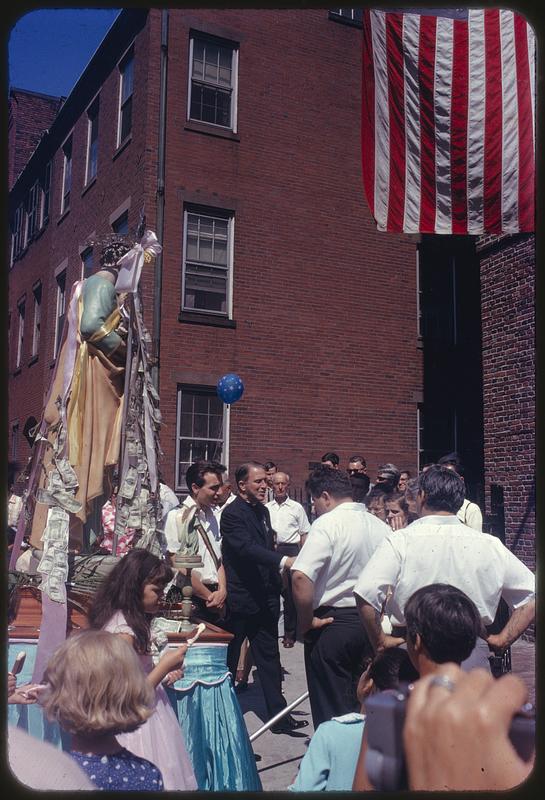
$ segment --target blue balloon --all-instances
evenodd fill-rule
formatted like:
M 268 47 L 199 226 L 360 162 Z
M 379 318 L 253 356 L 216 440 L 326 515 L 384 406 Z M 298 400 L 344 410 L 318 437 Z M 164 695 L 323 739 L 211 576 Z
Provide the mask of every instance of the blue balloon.
M 226 404 L 231 404 L 237 401 L 242 397 L 244 390 L 244 385 L 242 379 L 237 374 L 229 373 L 220 378 L 217 385 L 217 393 L 221 400 Z

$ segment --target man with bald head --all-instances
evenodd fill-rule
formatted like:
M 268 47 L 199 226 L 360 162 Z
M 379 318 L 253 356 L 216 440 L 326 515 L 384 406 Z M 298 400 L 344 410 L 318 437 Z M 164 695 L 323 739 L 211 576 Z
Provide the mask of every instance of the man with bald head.
M 284 472 L 278 472 L 272 476 L 273 500 L 265 504 L 269 511 L 272 526 L 276 534 L 276 551 L 283 556 L 296 557 L 305 538 L 311 527 L 306 513 L 302 505 L 289 497 L 290 476 Z M 288 569 L 282 592 L 284 600 L 284 630 L 283 647 L 293 648 L 296 637 L 296 611 L 292 595 L 291 580 L 291 574 Z

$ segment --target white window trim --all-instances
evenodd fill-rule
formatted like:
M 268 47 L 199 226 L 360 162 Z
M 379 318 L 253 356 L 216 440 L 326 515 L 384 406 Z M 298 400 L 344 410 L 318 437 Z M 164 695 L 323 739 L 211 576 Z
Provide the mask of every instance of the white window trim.
M 179 475 L 180 453 L 180 409 L 182 392 L 184 388 L 184 384 L 178 383 L 177 388 L 176 417 L 176 425 L 175 472 L 174 483 L 175 485 L 174 492 L 188 494 L 186 483 L 182 485 L 178 482 Z M 230 406 L 224 403 L 223 408 L 223 440 L 222 459 L 221 463 L 227 468 L 227 475 L 229 470 L 230 421 Z M 215 387 L 206 385 L 199 386 L 197 385 L 185 385 L 186 390 L 190 389 L 207 391 L 214 390 Z
M 41 303 L 43 295 L 42 283 L 38 283 L 33 288 L 34 307 L 33 324 L 33 329 L 31 351 L 31 357 L 37 356 L 38 354 L 41 332 Z M 37 290 L 40 289 L 40 303 L 37 302 Z M 40 328 L 36 325 L 38 320 L 40 324 Z
M 47 162 L 44 173 L 44 183 L 41 190 L 40 217 L 40 230 L 44 227 L 45 223 L 49 218 L 51 206 L 51 186 L 52 166 L 52 162 L 51 160 Z M 48 189 L 49 200 L 47 217 L 44 216 L 45 205 L 46 185 L 49 184 Z
M 69 193 L 72 194 L 72 182 L 73 142 L 72 131 L 69 136 L 66 137 L 61 147 L 61 151 L 63 155 L 63 172 L 61 194 L 61 217 L 70 207 L 70 200 L 66 206 L 65 203 L 65 194 L 66 168 L 68 161 L 66 153 L 64 149 L 69 141 L 71 146 L 70 151 L 70 162 L 71 166 L 70 175 L 70 186 Z
M 18 313 L 18 336 L 17 341 L 16 364 L 15 368 L 19 369 L 22 363 L 22 358 L 24 342 L 24 332 L 26 313 L 26 300 L 20 300 L 17 305 Z M 21 313 L 22 309 L 24 313 Z
M 234 228 L 235 220 L 234 213 L 220 209 L 214 209 L 203 207 L 199 210 L 194 210 L 193 206 L 184 207 L 183 231 L 182 270 L 182 285 L 181 310 L 184 312 L 213 315 L 223 319 L 232 319 L 233 297 L 234 245 Z M 226 313 L 202 309 L 189 308 L 185 307 L 185 289 L 187 253 L 188 218 L 189 213 L 205 216 L 214 216 L 227 219 L 228 223 L 228 266 L 226 272 L 227 276 L 226 295 L 226 303 L 227 309 Z
M 129 211 L 131 207 L 131 195 L 126 200 L 111 213 L 109 217 L 109 225 L 112 229 L 115 223 L 124 213 Z
M 131 130 L 124 140 L 121 140 L 121 115 L 122 97 L 123 79 L 124 73 L 121 72 L 121 66 L 123 62 L 130 53 L 131 49 L 133 50 L 132 54 L 133 66 L 133 89 L 130 97 L 133 97 L 134 93 L 134 66 L 135 62 L 134 47 L 134 40 L 118 61 L 117 66 L 119 76 L 118 87 L 118 98 L 117 121 L 116 148 L 119 148 L 123 143 L 129 139 L 132 133 L 132 123 L 131 126 Z M 131 121 L 134 122 L 134 113 Z M 134 112 L 134 103 L 133 105 L 133 112 Z
M 91 252 L 94 256 L 94 250 L 93 246 L 89 245 L 88 246 L 81 248 L 79 253 L 80 257 L 81 267 L 80 280 L 83 280 L 85 276 L 85 268 L 84 253 Z
M 64 294 L 64 315 L 66 315 L 67 309 L 67 270 L 65 269 L 55 274 L 56 286 L 56 306 L 55 319 L 54 342 L 54 359 L 56 359 L 59 351 L 62 338 L 62 330 L 60 334 L 58 334 L 58 326 L 60 315 L 61 299 Z M 61 289 L 59 279 L 64 273 L 64 292 L 61 292 Z
M 40 215 L 41 217 L 40 206 L 41 193 L 39 180 L 36 180 L 29 191 L 29 199 L 27 213 L 26 237 L 27 243 L 31 236 L 33 238 L 40 228 Z M 34 230 L 30 232 L 30 225 L 31 217 L 34 217 Z M 33 199 L 33 206 L 29 205 Z
M 231 80 L 231 102 L 230 125 L 226 126 L 220 125 L 206 121 L 194 119 L 190 116 L 191 110 L 191 102 L 193 59 L 193 52 L 194 40 L 199 38 L 213 40 L 213 38 L 203 33 L 200 38 L 198 32 L 190 35 L 187 101 L 187 120 L 211 126 L 223 130 L 230 130 L 234 133 L 237 134 L 238 112 L 238 62 L 239 50 L 238 46 L 232 45 Z M 222 45 L 219 41 L 217 45 L 227 48 L 228 42 Z
M 100 104 L 99 97 L 99 92 L 93 99 L 86 109 L 87 121 L 87 142 L 86 153 L 85 176 L 85 186 L 87 186 L 91 180 L 95 178 L 98 173 L 98 152 L 97 155 L 97 173 L 89 178 L 90 152 L 91 146 L 92 120 L 89 115 L 89 113 L 96 101 L 97 104 L 97 113 L 96 117 L 98 122 Z M 98 141 L 98 135 L 97 137 L 97 143 Z

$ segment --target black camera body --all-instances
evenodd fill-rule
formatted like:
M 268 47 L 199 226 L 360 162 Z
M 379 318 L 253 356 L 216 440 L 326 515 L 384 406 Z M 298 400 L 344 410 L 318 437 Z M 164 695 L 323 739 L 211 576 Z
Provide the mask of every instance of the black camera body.
M 408 685 L 402 685 L 398 690 L 386 690 L 370 696 L 365 703 L 366 716 L 365 731 L 367 738 L 367 747 L 365 766 L 368 777 L 375 790 L 390 791 L 408 789 L 408 784 L 403 742 L 403 731 L 408 693 Z M 535 748 L 535 713 L 532 704 L 527 704 L 513 718 L 508 735 L 519 756 L 525 761 L 529 760 Z

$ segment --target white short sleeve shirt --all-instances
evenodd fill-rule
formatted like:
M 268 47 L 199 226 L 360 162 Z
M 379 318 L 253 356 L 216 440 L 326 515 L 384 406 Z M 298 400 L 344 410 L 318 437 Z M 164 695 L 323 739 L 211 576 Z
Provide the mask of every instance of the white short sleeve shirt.
M 363 569 L 353 591 L 380 612 L 389 587 L 394 591 L 387 605 L 392 625 L 405 625 L 404 610 L 407 601 L 417 589 L 435 583 L 451 584 L 467 594 L 477 606 L 484 624 L 491 624 L 502 596 L 511 608 L 522 606 L 533 598 L 535 591 L 535 576 L 499 539 L 489 534 L 479 533 L 460 522 L 456 516 L 430 515 L 417 520 L 407 527 L 388 535 Z
M 272 528 L 277 533 L 277 544 L 299 544 L 301 534 L 307 533 L 310 529 L 310 524 L 305 510 L 301 504 L 288 497 L 284 502 L 278 503 L 275 499 L 265 504 L 270 514 Z
M 314 584 L 314 609 L 324 605 L 340 607 L 355 607 L 355 599 L 353 593 L 354 585 L 374 552 L 391 530 L 387 525 L 365 510 L 360 503 L 343 502 L 330 511 L 320 516 L 312 525 L 308 536 L 291 569 L 304 573 Z
M 221 537 L 218 522 L 211 509 L 200 509 L 197 513 L 199 520 L 208 533 L 212 548 L 221 562 Z M 200 577 L 201 583 L 210 584 L 218 583 L 218 574 L 212 558 L 199 534 L 198 542 L 199 552 L 204 564 L 203 568 L 194 570 Z M 167 515 L 164 532 L 167 544 L 167 551 L 174 554 L 180 550 L 180 543 L 178 537 L 178 531 L 176 519 L 176 515 L 180 513 L 180 509 L 174 509 Z M 188 496 L 183 502 L 182 507 L 191 508 L 196 505 L 192 497 Z

